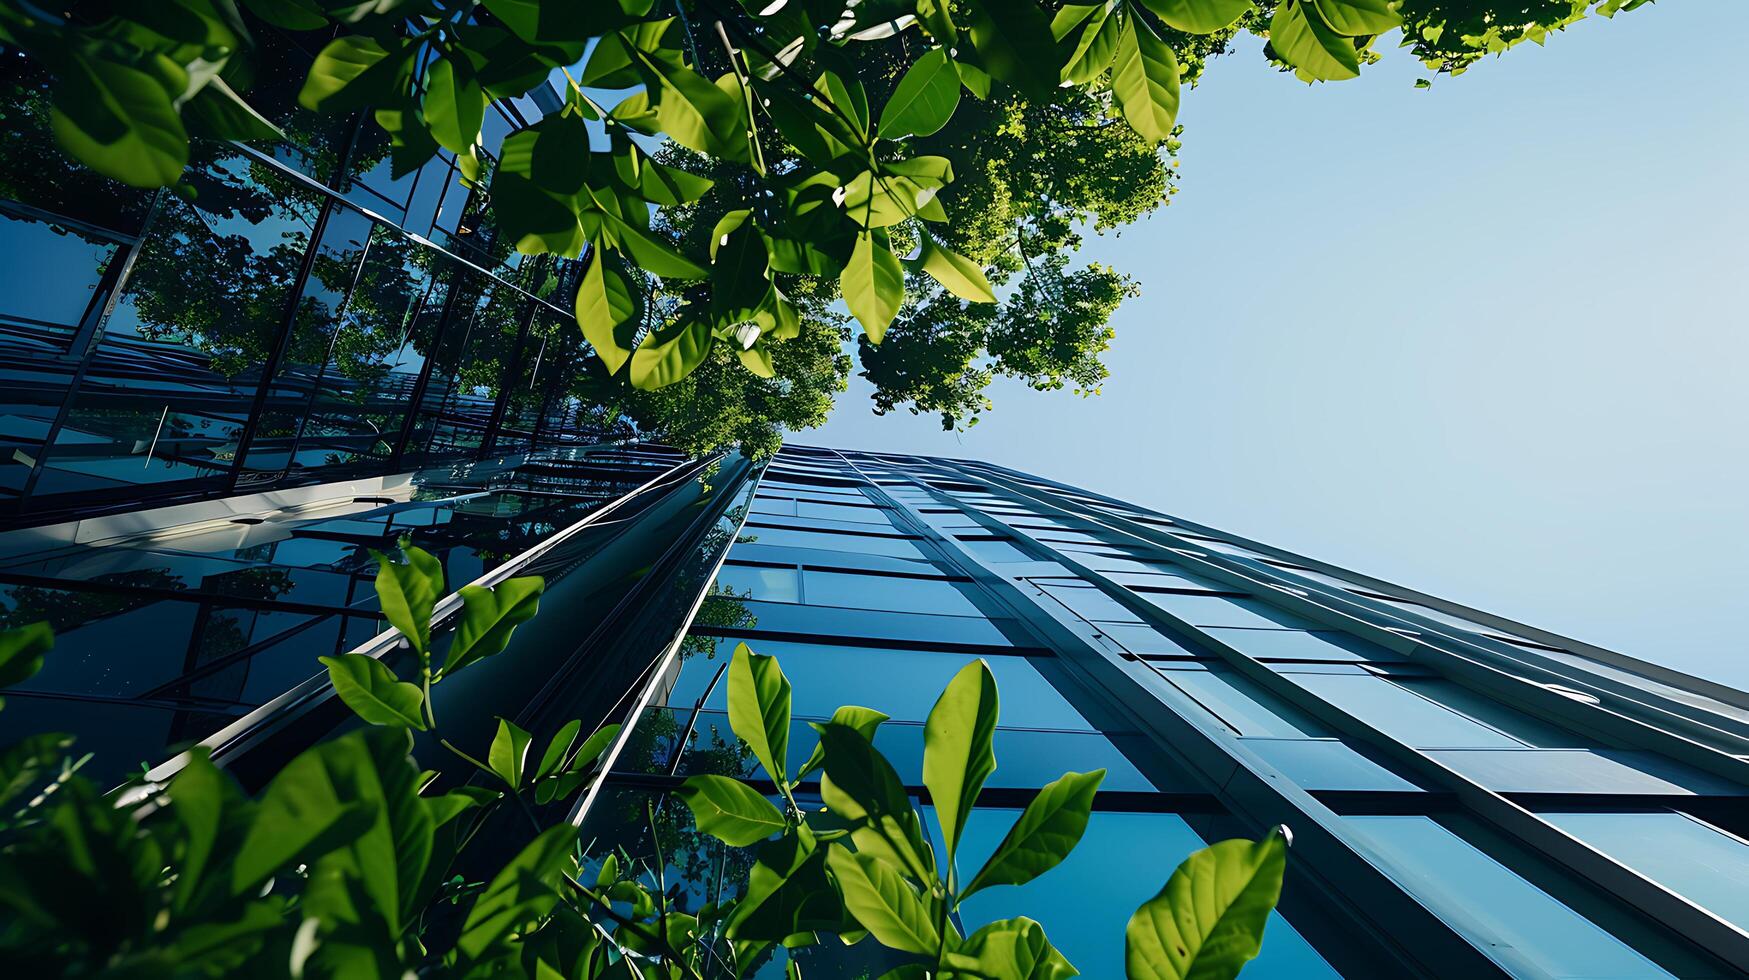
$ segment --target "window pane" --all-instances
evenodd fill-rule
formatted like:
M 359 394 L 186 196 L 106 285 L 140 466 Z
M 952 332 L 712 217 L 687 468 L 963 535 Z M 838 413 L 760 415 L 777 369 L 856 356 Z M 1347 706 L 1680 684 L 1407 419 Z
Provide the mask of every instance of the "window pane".
M 737 644 L 745 641 L 756 653 L 776 657 L 792 686 L 792 714 L 826 720 L 840 705 L 853 704 L 874 708 L 899 721 L 924 721 L 951 677 L 977 657 L 965 654 L 918 650 L 854 647 L 761 640 L 717 639 L 714 659 L 694 658 L 684 667 L 667 703 L 690 708 L 710 683 L 719 665 L 727 662 Z M 1027 658 L 1018 656 L 992 656 L 985 659 L 997 683 L 1001 707 L 999 723 L 1005 726 L 1090 731 L 1094 730 Z M 726 711 L 726 684 L 718 682 L 705 706 Z
M 1391 877 L 1510 971 L 1557 977 L 1658 977 L 1670 975 L 1627 945 L 1429 818 L 1422 816 L 1350 816 L 1344 820 L 1360 833 L 1363 850 L 1370 852 Z
M 1239 735 L 1294 738 L 1325 737 L 1333 734 L 1308 714 L 1282 701 L 1247 678 L 1227 669 L 1162 671 L 1161 675 L 1194 699 Z
M 743 529 L 737 540 L 741 542 L 780 546 L 845 552 L 855 554 L 867 554 L 923 560 L 926 556 L 908 539 L 781 528 L 749 522 Z
M 1166 593 L 1140 593 L 1141 598 L 1161 609 L 1197 627 L 1235 627 L 1309 629 L 1317 624 L 1253 599 L 1235 599 L 1223 597 Z
M 1684 814 L 1664 811 L 1631 813 L 1579 812 L 1541 814 L 1543 818 L 1642 874 L 1738 926 L 1749 929 L 1749 843 Z
M 720 587 L 733 590 L 736 595 L 746 598 L 793 603 L 800 601 L 797 568 L 777 568 L 724 564 L 717 577 L 717 582 Z
M 1448 710 L 1382 678 L 1362 675 L 1318 674 L 1291 674 L 1293 681 L 1402 743 L 1420 748 L 1522 746 L 1521 742 L 1473 720 Z
M 980 616 L 980 611 L 960 589 L 960 584 L 946 580 L 859 574 L 806 569 L 804 582 L 807 604 L 921 613 Z
M 1374 661 L 1402 661 L 1402 657 L 1383 647 L 1361 640 L 1338 631 L 1316 631 L 1261 629 L 1211 628 L 1204 630 L 1208 635 L 1253 658 L 1292 660 L 1325 660 L 1351 662 Z
M 967 932 L 992 921 L 1023 915 L 1040 921 L 1053 945 L 1087 978 L 1124 977 L 1121 925 L 1141 904 L 1153 898 L 1180 861 L 1205 844 L 1176 814 L 1123 812 L 1094 812 L 1082 840 L 1062 863 L 1026 885 L 988 889 L 973 895 L 960 906 Z M 1339 976 L 1279 913 L 1271 912 L 1260 955 L 1244 968 L 1243 980 L 1312 980 Z M 982 808 L 970 812 L 956 860 L 962 869 L 980 868 L 1018 816 L 1018 811 Z M 931 833 L 938 833 L 932 809 L 928 811 Z

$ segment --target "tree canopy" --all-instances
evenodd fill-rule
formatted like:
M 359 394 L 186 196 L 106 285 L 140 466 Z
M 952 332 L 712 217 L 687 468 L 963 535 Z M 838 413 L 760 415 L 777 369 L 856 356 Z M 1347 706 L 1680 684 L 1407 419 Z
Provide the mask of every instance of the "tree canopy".
M 689 449 L 736 441 L 758 450 L 773 447 L 780 431 L 819 424 L 848 379 L 854 320 L 862 372 L 875 386 L 875 410 L 938 413 L 947 427 L 975 424 L 997 374 L 1042 390 L 1098 391 L 1113 313 L 1137 285 L 1117 270 L 1071 263 L 1084 232 L 1118 229 L 1160 208 L 1173 191 L 1181 93 L 1241 30 L 1267 37 L 1265 57 L 1308 83 L 1355 78 L 1393 36 L 1433 73 L 1460 74 L 1484 56 L 1546 36 L 1593 12 L 1609 17 L 1647 0 L 1118 0 L 1091 4 L 994 0 L 599 0 L 168 0 L 162 3 L 83 2 L 60 14 L 20 3 L 0 7 L 0 41 L 25 50 L 54 76 L 53 127 L 62 149 L 101 173 L 141 188 L 179 184 L 193 138 L 267 140 L 283 135 L 247 102 L 255 56 L 243 10 L 284 30 L 328 32 L 299 94 L 304 107 L 330 114 L 365 112 L 386 135 L 396 171 L 408 172 L 442 149 L 488 192 L 503 240 L 525 253 L 588 258 L 576 292 L 577 321 L 599 360 L 574 391 Z M 494 159 L 481 144 L 485 105 L 547 84 L 563 78 L 563 107 L 506 138 Z

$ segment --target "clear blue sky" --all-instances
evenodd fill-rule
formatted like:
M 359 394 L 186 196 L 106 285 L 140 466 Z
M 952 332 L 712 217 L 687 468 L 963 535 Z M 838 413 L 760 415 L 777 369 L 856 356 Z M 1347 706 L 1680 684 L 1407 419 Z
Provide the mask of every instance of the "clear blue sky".
M 1310 88 L 1265 66 L 1251 37 L 1183 98 L 1182 190 L 1171 206 L 1118 236 L 1091 239 L 1083 254 L 1137 276 L 1144 294 L 1119 311 L 1105 394 L 1089 399 L 998 383 L 995 410 L 967 434 L 942 433 L 934 417 L 873 416 L 859 378 L 827 427 L 795 438 L 816 445 L 977 457 L 1088 487 L 1631 654 L 1749 689 L 1749 203 L 1749 102 L 1742 76 L 1742 39 L 1749 36 L 1749 1 L 1666 0 L 1610 21 L 1595 19 L 1420 92 L 1412 59 L 1394 48 L 1359 80 Z

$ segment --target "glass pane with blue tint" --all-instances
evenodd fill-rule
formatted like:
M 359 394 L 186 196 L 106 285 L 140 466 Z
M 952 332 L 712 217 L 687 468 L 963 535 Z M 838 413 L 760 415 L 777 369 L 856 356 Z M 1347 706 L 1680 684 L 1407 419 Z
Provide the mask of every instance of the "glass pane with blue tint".
M 989 922 L 1023 915 L 1041 922 L 1052 944 L 1086 977 L 1124 977 L 1122 931 L 1134 910 L 1156 894 L 1180 862 L 1206 844 L 1177 814 L 1094 812 L 1081 841 L 1061 864 L 1024 886 L 997 886 L 972 895 L 959 908 L 968 933 Z M 1271 913 L 1259 956 L 1244 967 L 1243 980 L 1310 980 L 1340 976 L 1279 913 Z M 979 807 L 968 818 L 956 862 L 966 880 L 995 849 L 1020 811 Z M 940 842 L 933 810 L 929 807 L 927 823 Z
M 1335 739 L 1271 738 L 1254 737 L 1241 739 L 1243 747 L 1252 751 L 1298 786 L 1308 790 L 1350 791 L 1419 792 L 1420 787 L 1369 758 L 1347 743 Z
M 1031 560 L 1030 556 L 1021 550 L 1009 539 L 971 538 L 959 538 L 961 546 L 981 561 L 992 563 L 1011 563 Z
M 750 509 L 751 513 L 791 517 L 796 516 L 797 506 L 797 501 L 790 498 L 760 496 L 755 498 Z
M 892 611 L 952 615 L 978 615 L 980 611 L 967 595 L 970 584 L 946 580 L 822 571 L 810 568 L 804 571 L 805 599 L 808 604 Z
M 1327 737 L 1333 734 L 1313 717 L 1272 694 L 1248 678 L 1225 668 L 1162 670 L 1160 676 L 1192 698 L 1238 735 L 1295 738 Z
M 761 523 L 749 522 L 742 530 L 736 541 L 790 547 L 915 559 L 922 560 L 926 557 L 911 540 L 895 537 L 802 530 L 776 527 Z
M 798 503 L 798 513 L 801 518 L 814 518 L 857 523 L 863 523 L 891 527 L 891 521 L 886 510 L 872 506 L 851 506 L 823 503 L 803 500 Z
M 1252 658 L 1304 661 L 1332 661 L 1355 662 L 1384 661 L 1400 662 L 1405 658 L 1385 648 L 1337 631 L 1324 630 L 1316 631 L 1261 629 L 1208 628 L 1203 631 L 1209 636 Z
M 800 601 L 799 574 L 797 568 L 778 568 L 725 564 L 719 572 L 716 580 L 719 587 L 741 597 L 758 600 L 795 603 Z
M 1690 816 L 1672 811 L 1652 812 L 1547 812 L 1540 815 L 1547 821 L 1740 928 L 1749 928 L 1749 842 Z
M 1194 626 L 1203 627 L 1233 627 L 1311 629 L 1317 624 L 1254 599 L 1163 593 L 1138 593 L 1144 600 Z
M 1448 680 L 1437 678 L 1400 678 L 1392 681 L 1419 695 L 1504 732 L 1530 745 L 1541 748 L 1586 748 L 1598 746 L 1596 741 L 1536 717 Z
M 1613 978 L 1663 977 L 1670 975 L 1646 957 L 1426 816 L 1346 816 L 1343 821 L 1355 830 L 1362 849 L 1396 882 L 1508 970 L 1526 975 Z
M 842 704 L 870 706 L 900 721 L 924 721 L 948 682 L 977 656 L 926 650 L 840 646 L 763 640 L 718 639 L 710 657 L 690 659 L 667 697 L 668 704 L 690 707 L 706 692 L 719 664 L 727 661 L 737 644 L 745 641 L 754 653 L 775 657 L 792 686 L 792 714 L 825 720 Z M 1012 727 L 1090 731 L 1094 730 L 1025 656 L 999 655 L 984 658 L 997 684 L 1001 707 L 1000 724 Z M 718 683 L 705 706 L 726 711 L 726 685 Z
M 1472 719 L 1449 710 L 1380 677 L 1363 675 L 1293 674 L 1288 676 L 1297 684 L 1404 744 L 1421 748 L 1490 747 L 1517 747 L 1524 743 Z
M 1032 583 L 1078 616 L 1090 622 L 1141 623 L 1141 618 L 1106 593 L 1090 584 L 1074 580 L 1032 579 Z

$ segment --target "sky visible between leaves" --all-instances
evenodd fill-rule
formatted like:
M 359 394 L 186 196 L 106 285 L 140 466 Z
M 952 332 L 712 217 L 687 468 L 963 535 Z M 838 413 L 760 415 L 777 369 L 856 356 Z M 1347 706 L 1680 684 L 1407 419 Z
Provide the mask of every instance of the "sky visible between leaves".
M 1091 238 L 1081 257 L 1113 264 L 1141 280 L 1143 296 L 1120 309 L 1104 394 L 1088 399 L 997 382 L 994 410 L 966 434 L 942 433 L 935 417 L 874 416 L 859 378 L 827 427 L 795 437 L 796 443 L 980 458 L 1089 488 L 1749 690 L 1749 113 L 1739 42 L 1749 34 L 1749 4 L 1735 0 L 1666 0 L 1613 20 L 1588 19 L 1538 49 L 1526 47 L 1416 91 L 1412 59 L 1393 48 L 1358 80 L 1310 88 L 1266 67 L 1249 36 L 1183 98 L 1182 189 L 1169 207 L 1117 237 Z

